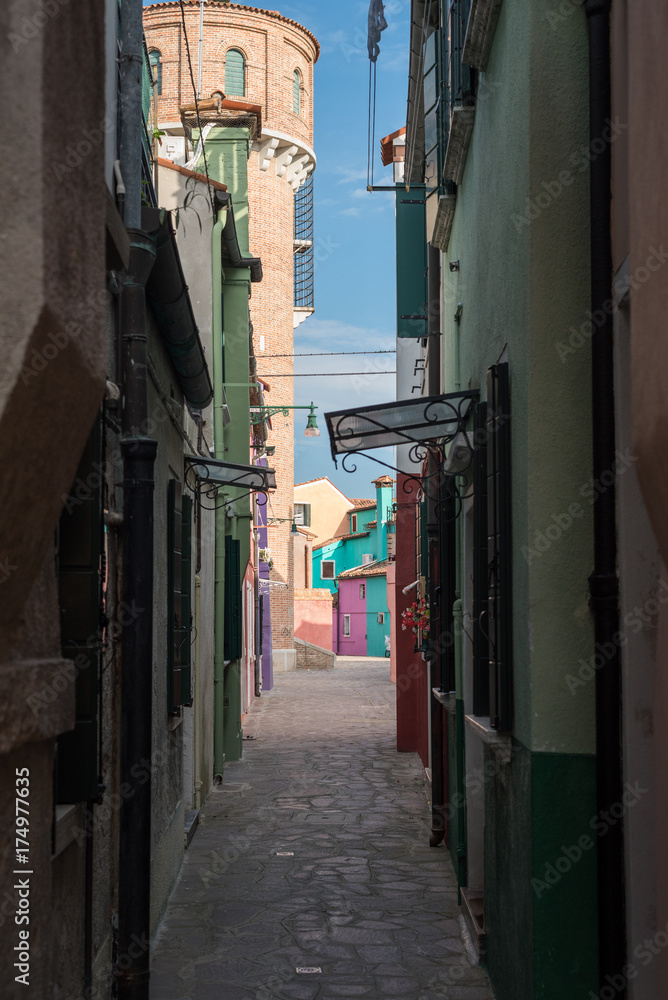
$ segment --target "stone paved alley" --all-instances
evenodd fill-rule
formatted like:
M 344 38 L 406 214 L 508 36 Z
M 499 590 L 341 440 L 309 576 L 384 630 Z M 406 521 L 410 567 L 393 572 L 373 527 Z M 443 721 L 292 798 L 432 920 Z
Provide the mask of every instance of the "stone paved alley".
M 151 1000 L 327 1000 L 356 996 L 368 1000 L 493 1000 L 484 970 L 470 966 L 459 936 L 456 882 L 444 848 L 429 849 L 428 809 L 424 775 L 418 757 L 395 752 L 394 687 L 389 680 L 389 660 L 340 658 L 335 671 L 279 674 L 276 689 L 257 701 L 243 728 L 248 738 L 243 760 L 227 766 L 224 784 L 212 793 L 188 853 L 156 942 L 151 984 Z M 319 970 L 299 974 L 298 967 Z

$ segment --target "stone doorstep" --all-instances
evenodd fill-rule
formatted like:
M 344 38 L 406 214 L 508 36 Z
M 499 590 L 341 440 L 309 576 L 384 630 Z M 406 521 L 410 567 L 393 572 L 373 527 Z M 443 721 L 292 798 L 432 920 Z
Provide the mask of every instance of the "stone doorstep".
M 468 888 L 461 888 L 461 894 L 462 937 L 465 947 L 471 945 L 475 956 L 478 963 L 484 959 L 485 952 L 484 908 L 482 891 Z

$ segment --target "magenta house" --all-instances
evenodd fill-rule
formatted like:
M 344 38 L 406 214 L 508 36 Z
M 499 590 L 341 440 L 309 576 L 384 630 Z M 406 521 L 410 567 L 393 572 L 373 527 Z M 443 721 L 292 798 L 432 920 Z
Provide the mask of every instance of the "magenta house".
M 334 638 L 334 649 L 338 654 L 345 655 L 367 656 L 367 621 L 366 582 L 358 579 L 339 579 L 338 584 L 339 590 L 338 607 L 333 616 L 335 633 Z

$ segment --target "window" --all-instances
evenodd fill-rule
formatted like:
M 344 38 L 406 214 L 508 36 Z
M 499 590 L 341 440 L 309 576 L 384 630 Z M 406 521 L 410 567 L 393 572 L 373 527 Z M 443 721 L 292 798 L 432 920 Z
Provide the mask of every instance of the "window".
M 359 593 L 360 599 L 365 599 L 366 594 L 365 585 L 366 584 L 360 584 Z
M 170 714 L 177 714 L 180 705 L 192 705 L 191 688 L 191 677 L 190 642 L 192 622 L 192 594 L 191 590 L 192 576 L 191 556 L 192 552 L 191 532 L 192 516 L 192 499 L 182 495 L 181 483 L 171 478 L 168 485 L 168 546 L 167 550 L 168 600 L 167 617 L 168 627 L 167 650 L 168 672 L 168 710 Z
M 153 78 L 153 80 L 157 82 L 157 92 L 160 96 L 162 92 L 162 68 L 161 55 L 160 51 L 156 49 L 149 50 L 149 61 Z
M 333 560 L 321 560 L 321 579 L 329 579 L 333 580 L 335 576 L 335 564 Z
M 351 618 L 350 614 L 345 614 L 343 621 L 343 634 L 345 637 L 349 637 L 351 633 L 350 628 L 351 630 Z
M 381 612 L 377 614 L 377 623 L 380 624 L 384 624 L 385 622 L 385 612 Z
M 294 503 L 294 520 L 295 524 L 310 527 L 311 523 L 311 504 L 307 503 Z
M 242 52 L 236 49 L 229 49 L 226 55 L 225 64 L 225 82 L 224 89 L 227 96 L 236 96 L 245 97 L 246 93 L 245 86 L 245 58 Z
M 293 75 L 293 110 L 295 114 L 300 114 L 301 106 L 301 84 L 302 80 L 300 71 L 296 68 Z
M 357 532 L 357 515 L 352 513 L 350 521 L 351 530 L 352 534 Z

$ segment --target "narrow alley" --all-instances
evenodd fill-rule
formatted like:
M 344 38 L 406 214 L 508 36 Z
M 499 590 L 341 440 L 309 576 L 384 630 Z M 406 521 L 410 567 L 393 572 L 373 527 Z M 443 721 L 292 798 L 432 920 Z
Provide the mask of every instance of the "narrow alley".
M 151 1000 L 327 1000 L 343 997 L 403 1000 L 493 1000 L 484 971 L 470 965 L 461 941 L 455 878 L 445 848 L 429 849 L 428 789 L 418 755 L 395 752 L 394 686 L 390 683 L 388 659 L 340 657 L 335 670 L 283 673 L 274 691 L 256 701 L 245 723 L 244 757 L 226 768 L 224 783 L 210 795 L 157 936 L 151 976 Z

